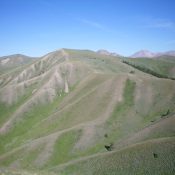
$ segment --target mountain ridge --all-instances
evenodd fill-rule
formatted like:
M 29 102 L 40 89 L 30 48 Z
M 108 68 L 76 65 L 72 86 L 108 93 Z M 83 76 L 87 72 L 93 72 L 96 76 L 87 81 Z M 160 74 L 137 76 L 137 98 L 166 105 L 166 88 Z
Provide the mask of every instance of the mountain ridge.
M 0 59 L 0 61 L 4 59 L 10 58 L 12 59 L 19 58 L 23 58 L 38 59 L 46 56 L 51 54 L 55 54 L 61 51 L 72 50 L 83 51 L 96 52 L 97 54 L 109 56 L 120 57 L 124 57 L 124 56 L 115 52 L 111 52 L 107 50 L 103 49 L 100 49 L 96 51 L 85 49 L 72 49 L 63 48 L 55 50 L 51 52 L 50 52 L 38 57 L 33 57 L 21 54 L 14 54 L 5 56 L 1 56 Z M 140 50 L 129 56 L 126 57 L 137 58 L 141 57 L 148 58 L 154 58 L 164 56 L 173 56 L 174 58 L 175 54 L 175 50 L 171 50 L 163 52 L 154 52 L 147 50 Z

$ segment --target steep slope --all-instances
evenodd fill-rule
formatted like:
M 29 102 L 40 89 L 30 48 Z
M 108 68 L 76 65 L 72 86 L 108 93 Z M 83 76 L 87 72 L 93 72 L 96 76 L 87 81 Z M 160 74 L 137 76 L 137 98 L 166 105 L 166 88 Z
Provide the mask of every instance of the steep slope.
M 149 173 L 153 174 L 162 166 L 160 173 L 165 172 L 172 174 L 174 170 L 171 163 L 174 158 L 173 150 L 175 131 L 173 126 L 175 109 L 175 84 L 174 80 L 164 79 L 157 78 L 134 68 L 122 62 L 122 58 L 118 58 L 108 55 L 102 55 L 92 51 L 86 50 L 79 50 L 61 49 L 61 50 L 49 53 L 32 63 L 15 72 L 6 74 L 1 77 L 0 96 L 0 168 L 7 171 L 21 173 L 26 172 L 40 174 L 115 174 L 117 170 L 121 174 L 126 174 L 131 171 L 134 174 L 137 170 L 140 175 L 143 169 L 143 174 L 148 170 L 143 168 L 146 160 L 150 161 L 150 168 Z M 161 159 L 154 159 L 152 152 L 154 152 L 159 145 L 159 152 Z M 110 153 L 105 149 L 105 145 L 110 145 L 112 142 L 114 152 Z M 161 156 L 168 155 L 166 160 L 167 164 L 162 167 L 163 161 Z M 141 162 L 137 167 L 132 170 L 132 166 L 137 166 L 137 162 Z M 141 161 L 142 156 L 146 156 L 145 160 Z M 123 170 L 126 164 L 127 166 L 126 171 Z M 137 153 L 136 149 L 141 150 Z M 121 162 L 119 168 L 117 165 Z M 86 170 L 91 166 L 90 170 Z

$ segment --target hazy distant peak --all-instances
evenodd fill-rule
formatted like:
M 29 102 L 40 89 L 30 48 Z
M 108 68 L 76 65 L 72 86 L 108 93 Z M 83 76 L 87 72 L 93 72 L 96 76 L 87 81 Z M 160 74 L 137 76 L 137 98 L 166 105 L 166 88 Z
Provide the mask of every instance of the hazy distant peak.
M 97 51 L 98 54 L 112 56 L 120 56 L 120 55 L 116 53 L 112 53 L 106 50 L 102 49 L 101 49 Z
M 151 58 L 155 56 L 155 53 L 152 52 L 147 50 L 141 50 L 137 52 L 132 55 L 131 57 L 135 58 L 140 57 L 146 57 Z
M 19 54 L 13 54 L 15 55 L 11 55 L 0 57 L 0 66 L 14 66 L 28 63 L 34 60 L 34 59 L 35 58 L 31 57 L 25 55 Z
M 106 55 L 110 55 L 110 52 L 106 50 L 102 49 L 101 49 L 97 51 L 97 53 Z
M 137 52 L 130 56 L 130 57 L 134 58 L 145 57 L 150 58 L 157 57 L 165 55 L 170 56 L 175 56 L 175 50 L 173 50 L 165 52 L 152 52 L 148 50 L 141 50 Z
M 22 57 L 24 58 L 25 56 L 25 58 L 28 57 L 28 56 L 20 54 L 11 54 L 13 55 L 9 55 L 0 57 L 0 59 L 6 59 L 7 57 L 10 58 L 14 58 L 12 59 Z

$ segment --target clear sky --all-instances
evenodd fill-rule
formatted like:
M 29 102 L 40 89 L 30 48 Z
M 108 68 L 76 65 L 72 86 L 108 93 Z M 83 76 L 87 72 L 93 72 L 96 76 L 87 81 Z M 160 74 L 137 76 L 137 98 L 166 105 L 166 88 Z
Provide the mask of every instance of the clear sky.
M 175 50 L 175 0 L 0 0 L 0 56 L 19 53 L 25 54 L 31 56 L 40 56 L 57 49 L 62 48 L 87 49 L 93 50 L 104 49 L 126 55 L 130 55 L 135 52 L 142 49 L 147 49 L 153 51 L 160 51 Z

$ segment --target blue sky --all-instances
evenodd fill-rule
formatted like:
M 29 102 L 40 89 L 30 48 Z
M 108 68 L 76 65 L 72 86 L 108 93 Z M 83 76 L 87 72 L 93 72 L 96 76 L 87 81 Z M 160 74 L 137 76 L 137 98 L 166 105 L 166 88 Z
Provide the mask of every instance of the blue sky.
M 153 51 L 160 51 L 175 50 L 175 13 L 174 9 L 175 5 L 175 0 L 104 0 L 0 0 L 0 56 L 18 53 L 20 53 L 32 56 L 40 56 L 57 49 L 62 48 L 87 49 L 96 50 L 101 49 L 105 49 L 125 55 L 130 55 L 135 52 L 142 49 L 147 49 Z

